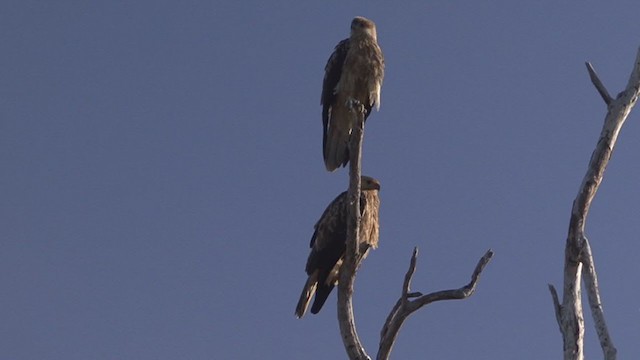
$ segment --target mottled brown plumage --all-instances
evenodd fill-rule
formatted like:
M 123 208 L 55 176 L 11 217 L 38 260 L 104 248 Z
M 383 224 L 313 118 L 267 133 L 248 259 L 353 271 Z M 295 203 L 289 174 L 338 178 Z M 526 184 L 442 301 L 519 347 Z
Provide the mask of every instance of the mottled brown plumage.
M 310 311 L 315 314 L 319 312 L 333 288 L 337 284 L 339 273 L 346 247 L 348 207 L 347 192 L 343 192 L 334 199 L 326 209 L 315 226 L 315 230 L 310 243 L 311 251 L 307 260 L 306 269 L 308 277 L 297 305 L 295 313 L 299 319 L 304 315 L 312 298 L 315 293 L 315 299 Z M 377 248 L 379 236 L 379 207 L 380 203 L 378 195 L 380 184 L 377 180 L 363 175 L 361 181 L 361 191 L 360 204 L 361 216 L 359 244 L 359 254 L 358 265 L 366 256 L 369 248 Z
M 355 100 L 365 107 L 365 122 L 374 106 L 379 110 L 381 88 L 384 75 L 384 60 L 382 52 L 377 42 L 377 34 L 374 22 L 362 17 L 355 17 L 351 24 L 351 33 L 349 38 L 341 41 L 336 47 L 326 65 L 321 100 L 323 107 L 322 117 L 323 121 L 323 157 L 327 171 L 333 171 L 341 166 L 345 166 L 349 160 L 348 144 L 353 126 L 353 115 L 350 111 L 349 103 Z

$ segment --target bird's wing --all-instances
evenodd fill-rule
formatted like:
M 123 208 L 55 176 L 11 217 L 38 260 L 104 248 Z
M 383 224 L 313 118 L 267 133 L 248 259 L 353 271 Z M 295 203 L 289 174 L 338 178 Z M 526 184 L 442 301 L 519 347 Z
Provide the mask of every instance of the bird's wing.
M 337 196 L 327 207 L 314 227 L 314 233 L 311 239 L 310 246 L 313 250 L 311 251 L 320 251 L 328 245 L 337 234 L 346 233 L 346 204 L 347 192 L 345 191 Z
M 322 117 L 323 121 L 323 150 L 326 145 L 327 132 L 331 114 L 331 110 L 336 100 L 336 88 L 341 77 L 345 59 L 350 46 L 350 42 L 349 39 L 344 39 L 337 44 L 325 67 L 325 73 L 322 90 L 321 101 L 321 105 L 323 105 Z

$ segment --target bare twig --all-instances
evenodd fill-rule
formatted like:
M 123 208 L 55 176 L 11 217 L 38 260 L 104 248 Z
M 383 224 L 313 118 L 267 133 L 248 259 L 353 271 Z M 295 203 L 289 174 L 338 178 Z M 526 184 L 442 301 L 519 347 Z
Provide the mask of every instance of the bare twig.
M 416 268 L 418 248 L 414 247 L 408 271 L 405 275 L 402 288 L 401 295 L 387 317 L 380 334 L 381 337 L 377 359 L 387 359 L 390 353 L 401 326 L 404 320 L 408 314 L 402 318 L 403 313 L 402 309 L 406 309 L 410 296 L 416 293 L 410 293 L 410 284 Z M 398 316 L 402 316 L 401 320 L 398 319 Z
M 564 360 L 572 359 L 583 360 L 584 323 L 581 300 L 581 279 L 583 263 L 590 262 L 590 269 L 585 269 L 585 281 L 589 290 L 594 291 L 591 309 L 597 312 L 593 314 L 603 326 L 604 331 L 597 331 L 607 360 L 615 359 L 616 351 L 606 329 L 600 301 L 593 262 L 585 235 L 585 225 L 590 206 L 602 181 L 605 170 L 614 148 L 621 128 L 637 100 L 640 93 L 640 48 L 639 50 L 627 86 L 613 101 L 590 64 L 587 66 L 592 82 L 608 106 L 608 110 L 598 142 L 590 160 L 588 168 L 573 204 L 565 250 L 563 301 L 560 307 L 561 313 L 558 319 L 563 338 Z M 558 306 L 554 304 L 554 311 L 558 311 Z M 585 251 L 589 251 L 589 256 L 585 256 Z
M 613 100 L 609 94 L 607 90 L 599 78 L 595 70 L 590 62 L 585 62 L 588 71 L 592 82 L 603 99 L 608 106 Z
M 415 271 L 417 261 L 418 249 L 417 247 L 414 247 L 413 253 L 410 262 L 410 266 L 408 271 L 405 276 L 403 284 L 402 295 L 401 299 L 406 302 L 408 298 L 408 294 L 410 293 L 410 288 L 411 280 Z
M 555 312 L 556 319 L 559 325 L 560 323 L 561 325 L 561 304 L 560 306 L 558 295 L 556 290 L 554 286 L 550 284 L 548 284 L 549 290 L 551 294 Z M 562 328 L 560 328 L 560 331 L 562 331 Z
M 493 255 L 492 250 L 488 250 L 479 261 L 471 277 L 471 281 L 466 285 L 458 289 L 440 291 L 421 296 L 413 300 L 409 300 L 409 288 L 411 279 L 415 271 L 418 250 L 415 247 L 411 260 L 409 269 L 405 277 L 401 297 L 391 311 L 382 329 L 379 350 L 377 356 L 378 360 L 388 359 L 400 329 L 408 316 L 422 307 L 433 302 L 445 300 L 465 299 L 469 297 L 474 293 L 480 274 L 491 259 Z
M 361 216 L 360 212 L 361 172 L 361 154 L 364 126 L 364 107 L 360 104 L 351 109 L 354 119 L 354 125 L 349 145 L 350 159 L 350 178 L 348 194 L 349 204 L 346 247 L 344 261 L 341 267 L 338 288 L 338 316 L 340 331 L 347 354 L 351 360 L 357 360 L 370 359 L 360 341 L 356 330 L 352 304 L 353 288 L 357 266 L 359 229 Z

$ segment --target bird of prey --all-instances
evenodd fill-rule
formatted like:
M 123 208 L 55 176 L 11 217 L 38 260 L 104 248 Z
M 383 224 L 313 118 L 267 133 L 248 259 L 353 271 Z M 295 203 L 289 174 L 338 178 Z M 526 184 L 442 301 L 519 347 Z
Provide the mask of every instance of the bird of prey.
M 321 98 L 323 126 L 323 156 L 327 171 L 333 171 L 341 166 L 345 166 L 349 160 L 348 146 L 351 133 L 355 124 L 350 108 L 355 104 L 363 104 L 365 111 L 365 122 L 374 106 L 379 110 L 381 88 L 384 75 L 384 61 L 383 54 L 377 42 L 376 26 L 373 21 L 362 17 L 356 17 L 352 20 L 350 37 L 339 42 L 335 48 L 326 65 Z
M 306 265 L 306 271 L 308 277 L 295 310 L 296 317 L 301 318 L 305 313 L 314 294 L 315 299 L 310 312 L 314 314 L 319 312 L 333 288 L 337 283 L 346 248 L 348 208 L 349 203 L 347 192 L 343 192 L 334 199 L 326 209 L 317 223 L 310 244 L 311 250 Z M 380 183 L 376 179 L 366 176 L 361 176 L 361 185 L 360 209 L 361 215 L 360 229 L 358 242 L 359 256 L 356 260 L 358 265 L 366 256 L 369 248 L 377 248 L 379 236 L 379 195 Z

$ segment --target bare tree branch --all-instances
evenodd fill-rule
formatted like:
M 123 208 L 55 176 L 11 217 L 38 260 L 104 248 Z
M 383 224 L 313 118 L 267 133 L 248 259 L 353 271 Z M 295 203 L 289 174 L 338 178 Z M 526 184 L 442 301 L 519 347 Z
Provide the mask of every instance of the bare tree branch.
M 617 351 L 611 340 L 605 320 L 603 308 L 601 303 L 598 285 L 597 275 L 589 242 L 587 238 L 584 238 L 584 248 L 582 254 L 582 259 L 584 266 L 582 271 L 587 291 L 591 311 L 595 326 L 604 356 L 604 359 L 616 359 Z
M 346 248 L 344 260 L 340 271 L 338 289 L 338 316 L 340 331 L 347 354 L 351 360 L 359 360 L 370 359 L 360 341 L 357 333 L 354 319 L 352 299 L 358 258 L 358 244 L 360 221 L 361 165 L 361 154 L 364 126 L 364 106 L 357 104 L 351 108 L 354 119 L 354 125 L 349 145 L 350 159 L 350 177 L 348 193 L 349 207 L 348 215 Z
M 364 125 L 364 107 L 354 102 L 351 106 L 355 125 L 352 131 L 349 147 L 350 155 L 350 178 L 348 194 L 349 204 L 349 213 L 347 225 L 347 235 L 345 257 L 340 271 L 338 289 L 338 316 L 340 331 L 348 357 L 352 360 L 371 360 L 358 338 L 354 317 L 352 299 L 354 288 L 354 284 L 358 263 L 362 258 L 359 253 L 358 242 L 360 228 L 361 155 Z M 378 359 L 387 359 L 400 329 L 404 321 L 409 315 L 423 306 L 436 301 L 467 298 L 473 294 L 480 274 L 493 255 L 491 250 L 487 251 L 476 267 L 470 283 L 459 289 L 442 291 L 424 295 L 419 292 L 410 292 L 410 285 L 416 266 L 418 250 L 416 246 L 413 251 L 409 270 L 405 276 L 401 296 L 389 315 L 382 330 Z
M 410 284 L 416 268 L 418 248 L 414 247 L 410 263 L 409 269 L 405 275 L 402 289 L 401 296 L 396 303 L 390 312 L 384 324 L 380 335 L 381 339 L 377 356 L 377 359 L 387 359 L 391 351 L 404 320 L 408 314 L 402 318 L 403 309 L 406 309 L 409 299 Z
M 554 286 L 550 284 L 548 284 L 549 290 L 551 294 L 554 307 L 556 319 L 559 325 L 560 323 L 561 325 L 561 304 L 560 306 L 558 295 L 556 290 Z M 561 333 L 562 332 L 562 328 L 560 328 Z
M 410 262 L 410 266 L 408 272 L 406 273 L 403 285 L 401 301 L 402 300 L 405 305 L 407 300 L 410 292 L 410 286 L 413 275 L 415 271 L 417 261 L 418 249 L 419 248 L 415 247 L 414 248 Z
M 584 320 L 582 308 L 582 304 L 580 300 L 581 294 L 581 273 L 582 263 L 578 262 L 570 263 L 566 262 L 565 266 L 563 305 L 560 307 L 561 313 L 559 326 L 563 335 L 563 354 L 565 360 L 581 360 L 584 358 L 583 353 L 584 329 Z
M 588 71 L 592 82 L 603 99 L 608 106 L 613 100 L 609 94 L 607 90 L 599 78 L 595 70 L 590 62 L 585 62 Z
M 468 284 L 458 289 L 440 291 L 424 295 L 420 295 L 417 299 L 409 300 L 410 295 L 416 295 L 409 292 L 410 282 L 415 270 L 418 251 L 414 247 L 409 269 L 405 277 L 401 296 L 389 314 L 381 332 L 381 337 L 380 344 L 377 356 L 377 360 L 383 360 L 388 359 L 400 329 L 408 316 L 422 307 L 433 302 L 445 300 L 465 299 L 469 297 L 474 293 L 480 274 L 491 259 L 493 255 L 492 250 L 488 250 L 479 261 L 472 275 L 471 280 Z
M 615 359 L 616 353 L 615 348 L 607 332 L 599 296 L 594 296 L 598 290 L 593 262 L 585 235 L 585 225 L 591 203 L 602 181 L 604 172 L 611 156 L 621 128 L 637 100 L 640 92 L 640 48 L 636 57 L 633 69 L 626 88 L 613 101 L 590 64 L 587 66 L 592 82 L 608 106 L 608 110 L 598 142 L 590 160 L 588 168 L 573 204 L 565 250 L 563 301 L 560 309 L 559 324 L 563 338 L 564 359 L 583 360 L 584 321 L 582 312 L 581 293 L 581 279 L 583 263 L 591 267 L 585 270 L 587 287 L 594 292 L 590 297 L 592 311 L 596 309 L 594 316 L 603 325 L 598 332 L 606 359 Z M 589 256 L 585 256 L 585 251 L 589 251 Z M 558 306 L 554 304 L 554 310 L 557 311 Z

